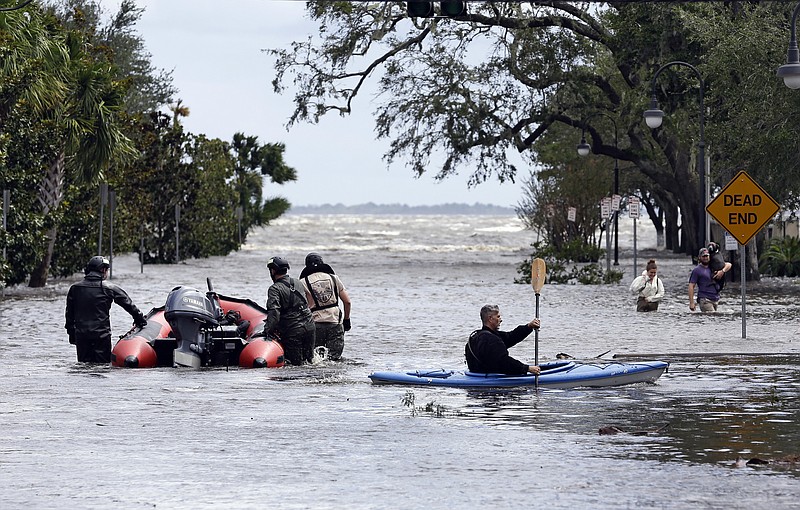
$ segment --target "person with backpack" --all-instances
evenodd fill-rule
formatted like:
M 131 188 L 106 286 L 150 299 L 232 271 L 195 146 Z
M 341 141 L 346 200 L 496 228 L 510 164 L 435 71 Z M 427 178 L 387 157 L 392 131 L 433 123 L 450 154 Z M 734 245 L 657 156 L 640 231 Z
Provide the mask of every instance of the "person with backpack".
M 301 272 L 299 278 L 306 292 L 306 298 L 312 313 L 316 329 L 315 349 L 323 347 L 327 350 L 327 358 L 334 360 L 340 360 L 344 347 L 344 333 L 351 329 L 350 313 L 351 309 L 351 301 L 347 290 L 330 265 L 324 263 L 322 257 L 317 253 L 312 252 L 306 256 L 304 268 Z

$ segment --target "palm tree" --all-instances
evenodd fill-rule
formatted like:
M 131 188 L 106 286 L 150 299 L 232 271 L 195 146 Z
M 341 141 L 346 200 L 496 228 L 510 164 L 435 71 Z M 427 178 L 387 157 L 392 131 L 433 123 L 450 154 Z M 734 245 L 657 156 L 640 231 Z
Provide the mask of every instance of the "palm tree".
M 59 131 L 61 149 L 51 162 L 41 182 L 38 197 L 44 216 L 52 215 L 58 208 L 64 196 L 64 179 L 67 171 L 73 172 L 78 182 L 92 183 L 99 180 L 115 159 L 124 159 L 135 154 L 131 142 L 122 132 L 118 117 L 123 105 L 124 91 L 121 85 L 114 80 L 115 72 L 113 66 L 105 62 L 95 60 L 85 51 L 83 38 L 71 32 L 64 40 L 68 55 L 63 74 L 68 88 L 62 103 L 48 112 L 48 117 L 54 120 Z M 58 222 L 52 217 L 44 234 L 45 248 L 43 256 L 32 273 L 29 282 L 29 287 L 41 287 L 46 284 L 57 236 Z
M 65 93 L 66 88 L 61 71 L 68 57 L 65 46 L 46 27 L 43 17 L 39 11 L 33 10 L 25 14 L 18 12 L 0 13 L 0 33 L 3 37 L 0 62 L 0 131 L 4 126 L 10 112 L 21 100 L 31 106 L 35 112 L 42 112 L 59 103 Z
M 190 110 L 188 106 L 183 105 L 182 99 L 179 99 L 175 105 L 171 105 L 169 108 L 173 113 L 173 125 L 179 124 L 179 119 L 188 117 L 190 114 Z

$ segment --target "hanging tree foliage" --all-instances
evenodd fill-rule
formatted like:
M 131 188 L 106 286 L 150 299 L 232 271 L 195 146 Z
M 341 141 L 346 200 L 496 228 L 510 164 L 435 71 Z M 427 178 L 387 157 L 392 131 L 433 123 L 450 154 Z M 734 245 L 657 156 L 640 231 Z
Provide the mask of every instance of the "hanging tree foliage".
M 656 91 L 660 106 L 667 114 L 664 125 L 652 133 L 641 120 L 651 95 L 650 81 L 656 70 L 668 61 L 681 60 L 694 64 L 705 77 L 709 152 L 715 187 L 725 180 L 725 171 L 747 160 L 735 132 L 742 129 L 764 142 L 764 125 L 756 120 L 756 111 L 766 107 L 774 140 L 797 140 L 797 126 L 778 120 L 798 115 L 798 102 L 773 75 L 784 56 L 791 5 L 771 2 L 681 3 L 584 3 L 552 2 L 470 3 L 467 14 L 451 19 L 408 18 L 402 2 L 308 2 L 308 16 L 318 24 L 320 35 L 271 52 L 276 57 L 274 90 L 284 92 L 293 85 L 295 110 L 288 123 L 315 122 L 328 113 L 349 114 L 356 106 L 372 80 L 377 88 L 375 114 L 377 135 L 390 141 L 386 162 L 404 161 L 416 175 L 432 171 L 439 180 L 466 169 L 470 185 L 492 178 L 514 181 L 519 171 L 509 154 L 518 151 L 532 168 L 543 163 L 535 142 L 556 124 L 580 129 L 588 115 L 601 111 L 617 119 L 620 140 L 616 147 L 611 131 L 587 125 L 587 136 L 595 154 L 615 158 L 637 169 L 643 180 L 642 198 L 667 214 L 650 214 L 652 219 L 673 222 L 666 230 L 669 247 L 696 254 L 696 228 L 700 207 L 695 165 L 699 109 L 697 80 L 683 69 L 671 69 L 660 77 Z M 768 184 L 777 174 L 769 162 L 780 162 L 794 177 L 799 169 L 796 146 L 779 148 L 772 140 L 752 170 Z M 784 183 L 781 197 L 796 197 L 800 180 Z M 766 87 L 768 99 L 754 97 Z M 736 58 L 753 47 L 752 56 Z

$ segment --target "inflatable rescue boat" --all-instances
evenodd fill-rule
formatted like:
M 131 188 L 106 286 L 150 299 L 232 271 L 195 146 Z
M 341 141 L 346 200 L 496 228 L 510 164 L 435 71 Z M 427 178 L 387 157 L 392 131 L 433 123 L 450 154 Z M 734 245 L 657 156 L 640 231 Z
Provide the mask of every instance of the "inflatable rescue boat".
M 253 337 L 266 317 L 268 311 L 251 300 L 215 294 L 209 278 L 208 283 L 209 291 L 205 293 L 193 288 L 181 286 L 175 287 L 169 294 L 164 306 L 152 309 L 147 315 L 147 325 L 142 328 L 134 328 L 121 338 L 112 349 L 112 366 L 134 368 L 171 367 L 176 366 L 193 367 L 238 365 L 243 368 L 265 368 L 280 367 L 284 365 L 284 351 L 279 342 L 272 338 Z

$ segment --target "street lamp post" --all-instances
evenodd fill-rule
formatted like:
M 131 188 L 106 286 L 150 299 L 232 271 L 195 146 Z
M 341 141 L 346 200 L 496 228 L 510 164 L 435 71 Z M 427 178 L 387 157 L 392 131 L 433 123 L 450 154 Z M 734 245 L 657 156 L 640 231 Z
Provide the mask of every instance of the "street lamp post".
M 596 116 L 602 115 L 609 119 L 614 126 L 614 143 L 615 151 L 618 150 L 618 131 L 616 121 L 609 115 L 602 112 L 597 112 L 587 117 L 584 121 L 582 131 L 581 141 L 576 148 L 579 155 L 585 157 L 590 153 L 591 147 L 587 142 L 585 138 L 586 127 L 590 119 Z M 614 219 L 614 265 L 618 266 L 619 253 L 618 236 L 618 220 L 619 210 L 613 211 Z M 619 173 L 618 160 L 615 153 L 614 162 L 614 180 L 613 195 L 619 195 Z
M 798 49 L 796 34 L 796 22 L 800 9 L 800 2 L 794 9 L 791 21 L 790 43 L 787 53 L 787 63 L 778 68 L 777 72 L 777 76 L 783 78 L 786 86 L 792 89 L 800 89 L 800 52 Z
M 700 96 L 699 100 L 700 110 L 700 138 L 698 144 L 697 164 L 699 176 L 699 203 L 696 224 L 697 249 L 705 245 L 705 209 L 706 205 L 705 186 L 705 150 L 704 127 L 705 119 L 704 96 L 704 82 L 700 73 L 694 66 L 682 61 L 672 61 L 660 67 L 653 77 L 651 87 L 651 98 L 650 109 L 644 112 L 644 118 L 648 126 L 652 129 L 656 129 L 661 125 L 664 114 L 658 107 L 656 95 L 656 82 L 659 75 L 667 68 L 673 66 L 685 66 L 692 70 L 698 78 L 700 85 Z

